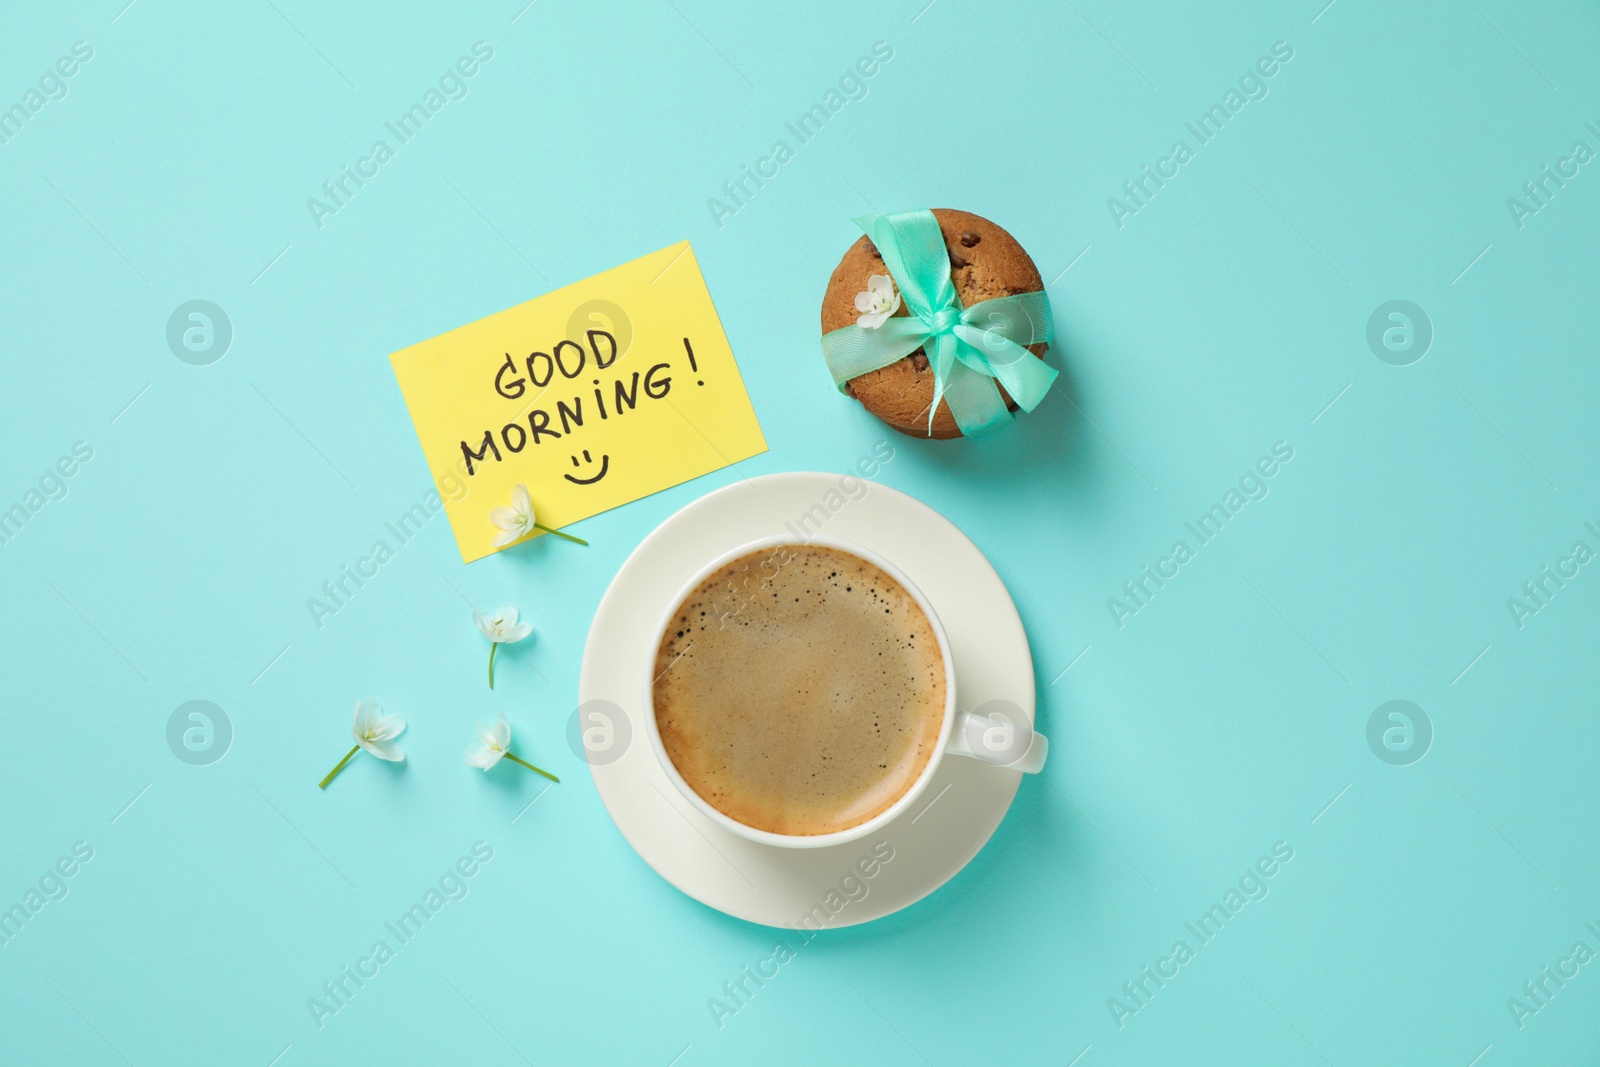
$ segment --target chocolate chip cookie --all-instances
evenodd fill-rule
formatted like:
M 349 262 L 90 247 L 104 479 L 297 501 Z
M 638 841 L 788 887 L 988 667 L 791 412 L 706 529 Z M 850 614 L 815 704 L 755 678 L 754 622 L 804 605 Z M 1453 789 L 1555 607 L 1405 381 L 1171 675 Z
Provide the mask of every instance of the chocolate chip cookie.
M 1043 281 L 1032 259 L 1009 233 L 991 221 L 964 211 L 933 208 L 950 259 L 952 280 L 963 308 L 993 298 L 1043 290 Z M 925 348 L 894 363 L 851 379 L 844 390 L 892 428 L 910 436 L 928 437 L 928 412 L 934 394 L 934 377 Z M 831 276 L 821 307 L 821 328 L 824 333 L 855 324 L 859 314 L 855 302 L 856 295 L 867 291 L 870 276 L 889 274 L 879 253 L 865 234 L 850 247 Z M 955 438 L 962 434 L 943 400 L 933 418 L 931 437 L 943 439 Z M 1041 343 L 1027 346 L 1034 355 L 1041 358 L 1048 345 Z M 1012 412 L 1018 406 L 1001 388 L 1001 397 Z M 909 315 L 903 303 L 895 315 Z

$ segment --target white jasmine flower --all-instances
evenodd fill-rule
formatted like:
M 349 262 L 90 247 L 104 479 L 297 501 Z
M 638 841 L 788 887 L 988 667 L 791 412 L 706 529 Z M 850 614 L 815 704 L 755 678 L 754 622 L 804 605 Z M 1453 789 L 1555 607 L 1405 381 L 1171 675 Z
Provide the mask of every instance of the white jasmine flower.
M 558 778 L 548 772 L 529 763 L 509 751 L 511 732 L 509 722 L 502 712 L 494 725 L 479 724 L 476 730 L 477 742 L 466 750 L 467 765 L 487 771 L 497 765 L 503 758 L 507 758 L 558 783 Z
M 857 294 L 854 301 L 855 307 L 862 314 L 858 316 L 857 326 L 876 330 L 901 307 L 901 295 L 896 291 L 891 277 L 884 275 L 874 275 L 869 278 L 867 291 Z
M 385 761 L 399 762 L 405 759 L 403 750 L 392 741 L 407 727 L 403 717 L 383 714 L 381 707 L 375 700 L 360 700 L 355 706 L 352 728 L 352 734 L 356 744 L 319 784 L 319 788 L 325 789 L 359 751 L 363 749 Z
M 478 629 L 491 643 L 488 673 L 489 687 L 493 688 L 493 664 L 499 643 L 516 643 L 528 637 L 532 631 L 531 624 L 518 621 L 518 609 L 513 605 L 504 605 L 492 616 L 486 616 L 474 609 L 473 616 Z
M 491 726 L 480 723 L 476 729 L 477 743 L 467 749 L 466 758 L 468 765 L 487 771 L 495 766 L 507 753 L 510 741 L 510 725 L 503 712 L 495 725 Z
M 519 484 L 513 489 L 511 507 L 495 507 L 489 512 L 490 521 L 501 531 L 493 541 L 494 547 L 502 547 L 529 535 L 535 527 L 535 515 L 532 503 L 525 485 Z
M 519 483 L 513 489 L 511 506 L 491 508 L 488 519 L 501 531 L 494 538 L 493 544 L 495 548 L 503 547 L 526 537 L 536 530 L 551 534 L 582 545 L 587 545 L 586 541 L 540 524 L 536 521 L 534 508 L 526 486 Z
M 515 643 L 527 637 L 532 631 L 531 624 L 518 621 L 519 611 L 514 605 L 503 605 L 493 616 L 486 616 L 474 609 L 474 620 L 481 633 L 493 643 Z

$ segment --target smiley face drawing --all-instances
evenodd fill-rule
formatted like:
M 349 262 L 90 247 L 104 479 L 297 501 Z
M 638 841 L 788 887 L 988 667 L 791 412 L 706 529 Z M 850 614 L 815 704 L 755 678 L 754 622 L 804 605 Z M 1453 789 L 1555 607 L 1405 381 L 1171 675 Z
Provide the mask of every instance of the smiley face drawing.
M 576 477 L 572 474 L 563 474 L 563 477 L 575 484 L 582 485 L 590 485 L 596 483 L 605 477 L 609 469 L 609 455 L 602 454 L 599 471 L 591 477 L 587 478 Z M 584 463 L 592 464 L 593 460 L 589 451 L 585 449 L 582 453 Z M 581 467 L 578 456 L 571 456 L 574 467 Z

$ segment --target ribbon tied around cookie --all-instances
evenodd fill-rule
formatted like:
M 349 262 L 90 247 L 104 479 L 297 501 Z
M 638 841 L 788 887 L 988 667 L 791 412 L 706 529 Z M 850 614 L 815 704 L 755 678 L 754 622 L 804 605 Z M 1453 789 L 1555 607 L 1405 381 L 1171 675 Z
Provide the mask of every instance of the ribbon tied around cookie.
M 1043 291 L 1011 295 L 962 307 L 950 275 L 950 263 L 940 227 L 931 211 L 921 210 L 853 219 L 875 245 L 910 314 L 891 317 L 874 329 L 852 324 L 822 336 L 823 355 L 836 384 L 841 390 L 850 379 L 891 364 L 926 346 L 934 376 L 934 395 L 928 411 L 929 434 L 941 400 L 947 403 L 962 434 L 972 438 L 1006 426 L 1012 417 L 1000 395 L 996 382 L 1026 411 L 1031 412 L 1049 390 L 1058 373 L 1024 347 L 1053 339 L 1049 299 Z

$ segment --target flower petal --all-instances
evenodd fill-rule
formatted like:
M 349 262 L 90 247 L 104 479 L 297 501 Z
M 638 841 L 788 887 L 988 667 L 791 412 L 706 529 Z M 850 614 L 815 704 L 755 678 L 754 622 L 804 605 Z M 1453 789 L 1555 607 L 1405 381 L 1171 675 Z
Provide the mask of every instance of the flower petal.
M 865 313 L 857 317 L 857 323 L 858 327 L 869 329 L 876 329 L 882 326 L 889 316 L 889 312 L 878 312 L 874 313 Z
M 512 529 L 502 528 L 502 532 L 496 535 L 492 543 L 494 547 L 502 547 L 510 544 L 522 538 L 524 532 L 517 529 Z
M 872 311 L 877 302 L 873 294 L 869 292 L 859 292 L 854 299 L 854 305 L 857 311 L 863 313 L 868 313 Z
M 381 707 L 375 700 L 363 699 L 357 702 L 355 706 L 352 727 L 352 734 L 358 742 L 362 740 L 374 721 L 381 715 Z
M 519 483 L 515 487 L 512 494 L 512 506 L 518 513 L 527 515 L 530 526 L 534 519 L 534 509 L 528 492 L 524 484 Z
M 509 722 L 505 714 L 501 713 L 496 724 L 494 725 L 492 735 L 494 744 L 502 753 L 509 748 L 511 730 Z
M 892 279 L 889 275 L 871 275 L 868 280 L 868 291 L 886 297 L 894 291 Z
M 500 640 L 505 643 L 513 643 L 521 641 L 530 635 L 532 631 L 531 624 L 524 622 L 509 625 L 503 629 Z
M 385 742 L 371 741 L 362 745 L 367 751 L 378 758 L 392 762 L 404 762 L 405 756 L 403 751 L 399 745 Z
M 379 715 L 371 726 L 368 737 L 377 742 L 383 742 L 396 737 L 406 729 L 407 722 L 403 717 L 394 715 L 386 716 Z
M 466 751 L 465 756 L 467 765 L 488 771 L 498 760 L 498 756 L 485 745 L 478 744 L 469 747 Z
M 496 632 L 490 619 L 474 609 L 473 614 L 474 621 L 481 634 L 486 638 L 492 641 L 496 640 Z
M 512 508 L 500 506 L 491 509 L 489 513 L 490 523 L 503 530 L 518 528 L 519 524 L 519 514 Z
M 495 619 L 505 628 L 514 626 L 518 619 L 518 608 L 514 605 L 502 605 L 496 612 Z

